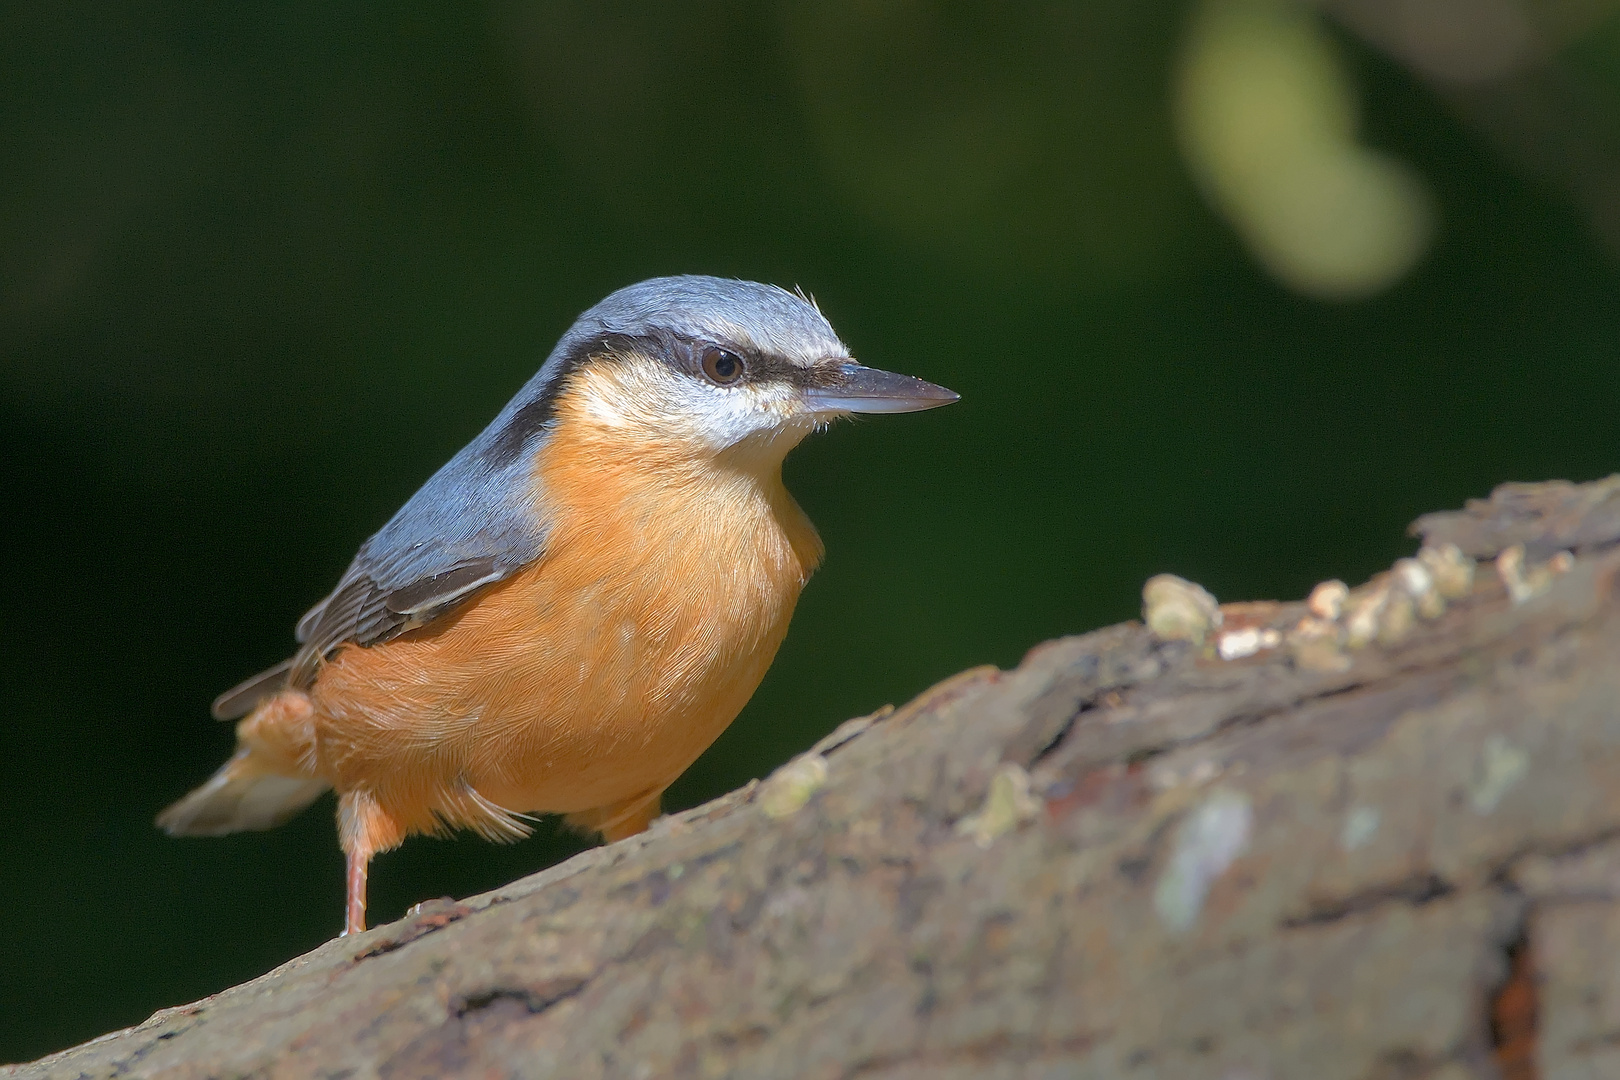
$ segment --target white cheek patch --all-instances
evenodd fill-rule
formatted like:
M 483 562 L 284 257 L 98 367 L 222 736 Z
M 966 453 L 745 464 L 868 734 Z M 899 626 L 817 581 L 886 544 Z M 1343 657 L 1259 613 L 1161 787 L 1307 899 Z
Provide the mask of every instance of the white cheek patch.
M 672 391 L 673 375 L 662 365 L 648 359 L 614 364 L 601 364 L 587 368 L 575 380 L 571 393 L 577 396 L 581 410 L 589 420 L 604 427 L 619 429 L 649 428 L 654 426 L 660 404 Z
M 716 453 L 752 437 L 787 438 L 794 444 L 814 427 L 814 418 L 806 414 L 796 392 L 783 385 L 721 387 L 681 374 L 656 361 L 625 363 L 587 372 L 574 383 L 583 413 L 597 424 L 616 429 L 641 429 L 650 438 L 674 439 L 694 443 Z
M 623 428 L 629 426 L 630 422 L 625 412 L 623 395 L 615 392 L 618 388 L 600 379 L 583 380 L 575 392 L 580 394 L 583 413 L 593 422 L 609 428 Z
M 773 435 L 797 428 L 795 395 L 788 388 L 743 386 L 728 388 L 712 386 L 689 379 L 682 379 L 683 386 L 674 389 L 668 401 L 673 406 L 667 418 L 683 435 L 716 451 L 723 450 L 751 437 Z

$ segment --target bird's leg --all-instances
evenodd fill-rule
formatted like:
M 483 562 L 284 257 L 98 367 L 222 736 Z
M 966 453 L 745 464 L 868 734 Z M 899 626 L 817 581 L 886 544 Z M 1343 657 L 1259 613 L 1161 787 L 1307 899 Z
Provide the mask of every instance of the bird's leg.
M 365 918 L 367 876 L 369 857 L 361 852 L 347 852 L 347 895 L 345 928 L 342 935 L 361 933 L 366 929 Z
M 404 831 L 367 790 L 357 789 L 341 793 L 338 803 L 338 822 L 340 841 L 347 860 L 346 914 L 344 936 L 365 931 L 366 888 L 369 861 L 375 854 L 397 847 L 404 839 Z

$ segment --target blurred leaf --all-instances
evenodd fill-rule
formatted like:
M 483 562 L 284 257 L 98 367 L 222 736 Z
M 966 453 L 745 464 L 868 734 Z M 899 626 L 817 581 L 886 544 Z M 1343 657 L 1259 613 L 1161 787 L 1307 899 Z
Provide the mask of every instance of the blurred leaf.
M 1358 298 L 1380 292 L 1405 275 L 1426 249 L 1431 234 L 1432 204 L 1422 184 L 1406 165 L 1356 143 L 1356 101 L 1346 73 L 1315 14 L 1291 0 L 1203 0 L 1192 16 L 1178 76 L 1177 113 L 1188 163 L 1254 254 L 1283 284 L 1308 295 L 1337 299 Z

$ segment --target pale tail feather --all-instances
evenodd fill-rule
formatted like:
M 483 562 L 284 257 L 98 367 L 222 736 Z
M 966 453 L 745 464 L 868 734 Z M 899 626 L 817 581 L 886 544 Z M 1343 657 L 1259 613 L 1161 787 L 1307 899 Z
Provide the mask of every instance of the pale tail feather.
M 248 750 L 239 751 L 204 784 L 162 812 L 155 823 L 171 835 L 217 836 L 244 830 L 266 830 L 285 823 L 317 799 L 329 786 L 321 780 L 286 777 L 262 771 L 251 762 Z

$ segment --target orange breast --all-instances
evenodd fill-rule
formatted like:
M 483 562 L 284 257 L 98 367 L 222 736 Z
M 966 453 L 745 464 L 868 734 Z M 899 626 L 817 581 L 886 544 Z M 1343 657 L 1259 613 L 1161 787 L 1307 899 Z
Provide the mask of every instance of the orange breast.
M 550 529 L 543 558 L 438 622 L 374 648 L 345 647 L 324 666 L 309 694 L 316 710 L 312 770 L 342 791 L 363 787 L 407 831 L 427 831 L 440 822 L 478 827 L 481 799 L 510 811 L 566 813 L 590 810 L 667 786 L 720 734 L 755 691 L 785 634 L 794 605 L 822 550 L 814 529 L 780 483 L 779 462 L 760 470 L 690 454 L 684 446 L 652 443 L 638 432 L 604 427 L 570 411 L 562 404 L 557 427 L 537 460 L 537 488 Z

